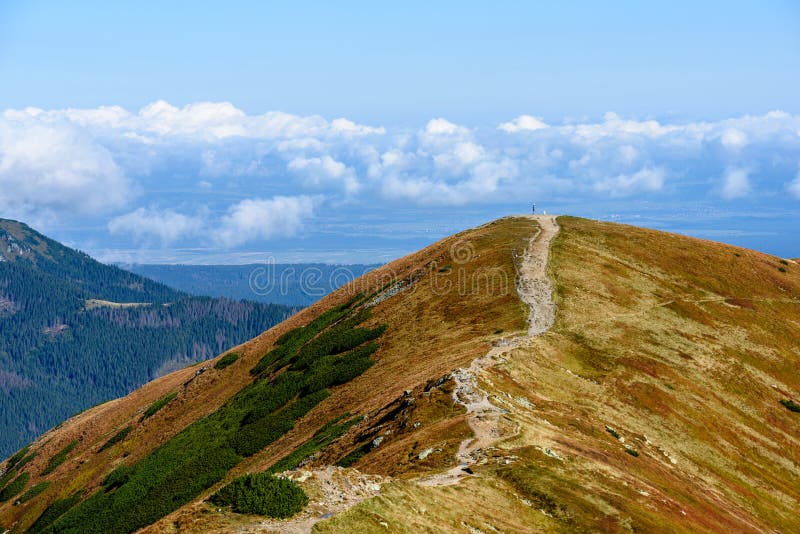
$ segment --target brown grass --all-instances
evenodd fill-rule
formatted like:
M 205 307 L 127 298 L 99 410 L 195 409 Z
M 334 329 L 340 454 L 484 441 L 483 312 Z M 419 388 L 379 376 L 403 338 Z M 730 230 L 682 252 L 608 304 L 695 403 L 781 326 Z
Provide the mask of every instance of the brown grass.
M 391 280 L 417 280 L 410 288 L 377 305 L 370 323 L 389 325 L 373 368 L 344 386 L 302 420 L 291 433 L 234 469 L 228 476 L 264 469 L 311 437 L 322 424 L 346 412 L 368 417 L 316 459 L 319 464 L 335 461 L 372 432 L 384 433 L 386 440 L 355 465 L 362 471 L 395 476 L 380 495 L 314 527 L 321 532 L 464 532 L 470 528 L 516 532 L 727 532 L 800 531 L 796 510 L 800 507 L 800 429 L 796 415 L 778 404 L 781 398 L 800 398 L 800 272 L 793 263 L 780 273 L 778 258 L 712 242 L 621 225 L 560 217 L 562 231 L 554 243 L 550 268 L 557 288 L 558 318 L 552 330 L 506 355 L 506 361 L 488 371 L 483 384 L 508 413 L 505 424 L 518 430 L 486 450 L 476 476 L 446 487 L 422 487 L 413 478 L 449 466 L 456 443 L 466 435 L 463 412 L 451 403 L 446 386 L 426 397 L 423 386 L 487 352 L 490 340 L 523 330 L 526 311 L 513 293 L 434 291 L 448 281 L 457 289 L 459 275 L 485 284 L 487 270 L 496 267 L 513 278 L 512 250 L 521 252 L 534 227 L 529 219 L 509 218 L 454 236 L 365 276 L 356 287 L 345 288 L 237 349 L 243 357 L 223 371 L 210 370 L 184 386 L 195 370 L 185 369 L 154 382 L 125 398 L 88 410 L 37 441 L 38 458 L 29 466 L 34 482 L 49 457 L 75 438 L 81 444 L 49 478 L 55 482 L 44 494 L 20 507 L 0 506 L 0 522 L 30 522 L 55 497 L 98 482 L 114 465 L 141 457 L 183 427 L 216 408 L 250 380 L 248 371 L 281 333 L 304 323 L 358 291 L 373 292 Z M 220 516 L 197 500 L 148 529 L 167 532 L 193 524 L 224 530 L 255 529 L 255 518 Z M 98 455 L 93 451 L 154 401 L 172 391 L 180 391 L 177 399 L 135 429 L 127 440 Z M 472 260 L 461 265 L 450 254 L 451 247 L 463 240 L 471 242 Z M 417 451 L 430 447 L 443 449 L 426 462 L 414 461 Z M 410 396 L 414 404 L 392 411 Z M 621 439 L 613 438 L 604 427 L 613 427 Z M 409 430 L 408 421 L 422 424 Z

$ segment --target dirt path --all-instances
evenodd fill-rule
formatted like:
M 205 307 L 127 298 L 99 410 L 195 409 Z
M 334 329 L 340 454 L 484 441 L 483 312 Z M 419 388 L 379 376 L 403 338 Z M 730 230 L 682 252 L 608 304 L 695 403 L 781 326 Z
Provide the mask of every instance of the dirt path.
M 480 387 L 478 377 L 487 369 L 495 364 L 499 356 L 526 343 L 532 338 L 545 332 L 551 328 L 555 320 L 556 307 L 552 299 L 553 286 L 547 274 L 550 246 L 559 229 L 555 216 L 530 216 L 539 222 L 540 230 L 532 237 L 519 268 L 516 290 L 521 300 L 529 306 L 528 332 L 526 336 L 500 340 L 487 354 L 473 361 L 468 368 L 460 368 L 453 372 L 456 385 L 453 395 L 454 401 L 465 406 L 468 414 L 467 421 L 475 436 L 462 441 L 456 455 L 457 465 L 445 473 L 434 475 L 420 479 L 418 484 L 433 486 L 454 484 L 470 474 L 466 470 L 483 456 L 481 451 L 495 443 L 498 439 L 514 435 L 518 430 L 512 422 L 503 415 L 507 412 L 489 401 L 489 394 Z

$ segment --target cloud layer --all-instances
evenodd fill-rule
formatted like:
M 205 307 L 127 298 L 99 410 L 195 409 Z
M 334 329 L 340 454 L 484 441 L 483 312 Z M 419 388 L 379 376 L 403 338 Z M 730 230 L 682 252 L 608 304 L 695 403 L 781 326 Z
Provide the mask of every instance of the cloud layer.
M 609 112 L 601 120 L 548 124 L 536 116 L 524 114 L 488 128 L 477 128 L 436 117 L 416 129 L 363 125 L 341 118 L 330 121 L 318 116 L 298 116 L 280 112 L 249 115 L 229 103 L 196 103 L 179 108 L 159 100 L 134 113 L 118 107 L 52 110 L 7 110 L 0 114 L 0 205 L 5 216 L 28 218 L 86 216 L 102 217 L 109 233 L 143 243 L 167 245 L 194 240 L 229 248 L 296 234 L 321 213 L 337 209 L 358 210 L 358 206 L 401 208 L 405 206 L 474 206 L 561 197 L 597 202 L 613 199 L 736 201 L 743 198 L 800 198 L 800 117 L 777 111 L 716 121 L 676 122 L 625 119 Z

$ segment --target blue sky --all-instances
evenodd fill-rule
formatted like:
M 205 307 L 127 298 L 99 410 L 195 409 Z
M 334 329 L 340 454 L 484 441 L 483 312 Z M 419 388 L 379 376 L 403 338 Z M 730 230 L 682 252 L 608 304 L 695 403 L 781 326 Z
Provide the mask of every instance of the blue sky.
M 0 2 L 0 216 L 19 218 L 102 259 L 120 261 L 243 262 L 274 255 L 278 260 L 371 261 L 390 259 L 464 227 L 526 209 L 530 198 L 552 211 L 634 223 L 743 245 L 786 256 L 800 256 L 795 230 L 800 220 L 800 6 L 792 1 L 730 2 L 408 2 L 392 5 L 375 2 Z

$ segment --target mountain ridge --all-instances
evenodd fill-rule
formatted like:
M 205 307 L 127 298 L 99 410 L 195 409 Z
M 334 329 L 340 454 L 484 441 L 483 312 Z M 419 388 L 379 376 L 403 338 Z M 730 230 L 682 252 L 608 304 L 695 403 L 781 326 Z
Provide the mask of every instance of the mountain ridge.
M 474 373 L 475 384 L 500 416 L 484 419 L 497 441 L 464 451 L 470 464 L 454 484 L 430 486 L 420 482 L 462 467 L 461 445 L 475 435 L 468 410 L 459 401 L 459 373 L 493 349 L 526 332 L 529 311 L 515 293 L 519 260 L 540 222 L 513 216 L 462 232 L 370 273 L 234 350 L 239 357 L 221 372 L 211 369 L 195 377 L 192 369 L 181 370 L 150 383 L 126 397 L 89 410 L 32 445 L 37 455 L 24 466 L 33 483 L 52 481 L 42 494 L 20 506 L 0 505 L 0 522 L 21 531 L 60 499 L 80 491 L 84 503 L 103 493 L 101 481 L 113 467 L 124 465 L 134 469 L 195 422 L 212 415 L 253 384 L 252 368 L 311 323 L 343 305 L 370 309 L 364 329 L 386 324 L 373 363 L 363 374 L 330 389 L 329 395 L 273 442 L 237 463 L 226 475 L 144 530 L 148 532 L 313 528 L 317 531 L 506 531 L 652 531 L 699 532 L 792 530 L 799 525 L 793 511 L 800 500 L 797 414 L 779 401 L 797 399 L 800 334 L 800 275 L 796 265 L 756 252 L 661 232 L 560 216 L 547 267 L 558 309 L 553 327 Z M 306 509 L 288 523 L 241 515 L 209 506 L 204 499 L 235 477 L 283 465 L 312 500 Z M 41 475 L 49 460 L 73 441 L 79 442 L 53 474 Z M 174 391 L 178 395 L 152 417 L 136 422 L 148 406 Z M 134 428 L 124 440 L 99 453 L 99 446 L 131 423 Z M 323 439 L 322 431 L 336 421 L 352 422 L 340 433 Z M 86 504 L 76 504 L 54 527 L 80 515 Z

